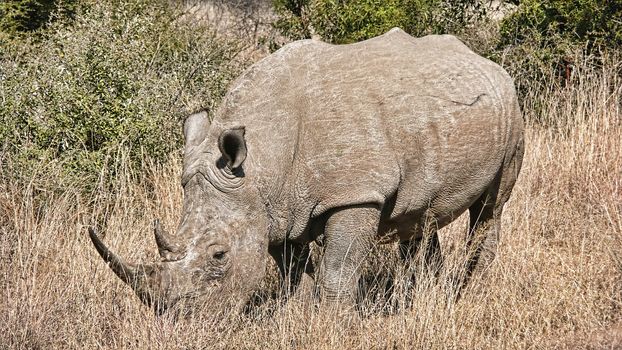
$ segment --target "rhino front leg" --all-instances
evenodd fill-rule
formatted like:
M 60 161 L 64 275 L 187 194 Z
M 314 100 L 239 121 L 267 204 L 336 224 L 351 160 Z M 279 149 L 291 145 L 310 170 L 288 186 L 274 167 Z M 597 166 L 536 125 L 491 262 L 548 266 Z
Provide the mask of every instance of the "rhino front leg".
M 354 306 L 356 300 L 358 281 L 360 274 L 360 268 L 370 250 L 373 238 L 377 232 L 380 215 L 379 209 L 373 205 L 359 205 L 336 210 L 327 220 L 325 228 L 324 253 L 319 274 L 319 281 L 321 289 L 321 296 L 324 301 L 337 302 L 347 308 Z
M 281 289 L 285 294 L 286 298 L 292 295 L 297 291 L 301 281 L 305 280 L 305 275 L 307 276 L 306 280 L 312 280 L 314 270 L 312 262 L 309 258 L 309 245 L 288 241 L 282 244 L 269 247 L 269 253 L 274 259 L 279 269 L 281 281 Z M 312 284 L 312 281 L 308 283 Z

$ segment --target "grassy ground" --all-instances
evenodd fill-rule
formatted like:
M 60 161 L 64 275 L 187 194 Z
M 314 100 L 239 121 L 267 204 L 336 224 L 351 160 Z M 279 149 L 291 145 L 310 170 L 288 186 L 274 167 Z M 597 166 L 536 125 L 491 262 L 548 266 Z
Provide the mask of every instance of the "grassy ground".
M 458 303 L 447 302 L 445 286 L 421 283 L 413 293 L 413 308 L 392 313 L 383 312 L 382 298 L 365 302 L 366 316 L 346 324 L 333 317 L 329 311 L 316 308 L 310 298 L 302 296 L 289 301 L 271 300 L 243 315 L 217 320 L 197 318 L 178 322 L 154 317 L 102 262 L 87 237 L 86 226 L 94 222 L 104 223 L 105 242 L 130 261 L 152 261 L 158 257 L 150 230 L 150 221 L 158 216 L 166 227 L 174 228 L 181 210 L 180 161 L 173 157 L 166 166 L 147 165 L 141 183 L 120 170 L 114 193 L 101 191 L 89 197 L 81 194 L 77 183 L 55 192 L 45 191 L 38 185 L 55 176 L 43 170 L 35 175 L 31 183 L 17 184 L 6 177 L 0 184 L 0 348 L 142 348 L 146 349 L 227 348 L 367 349 L 372 348 L 605 348 L 622 346 L 620 308 L 622 301 L 622 116 L 620 101 L 622 86 L 613 73 L 618 67 L 598 73 L 582 69 L 572 87 L 533 92 L 524 110 L 527 120 L 555 120 L 554 127 L 545 128 L 530 124 L 526 131 L 526 153 L 522 172 L 503 218 L 503 231 L 497 259 L 486 273 L 475 278 Z M 450 256 L 450 266 L 459 266 L 466 221 L 464 216 L 441 232 L 444 252 Z M 395 268 L 386 246 L 372 254 L 386 270 Z M 11 167 L 10 159 L 1 159 L 4 172 Z M 272 288 L 273 272 L 264 289 Z

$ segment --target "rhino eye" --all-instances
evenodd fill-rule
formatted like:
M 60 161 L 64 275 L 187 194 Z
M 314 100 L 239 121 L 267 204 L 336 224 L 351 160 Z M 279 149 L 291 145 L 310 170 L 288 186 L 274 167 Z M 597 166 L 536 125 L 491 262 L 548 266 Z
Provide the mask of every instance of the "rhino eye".
M 224 266 L 228 259 L 227 259 L 229 251 L 229 247 L 225 245 L 219 244 L 215 244 L 210 246 L 208 250 L 207 255 L 210 260 L 210 264 L 217 266 Z
M 225 258 L 226 254 L 226 252 L 224 251 L 218 251 L 213 254 L 213 258 L 216 260 L 221 261 Z

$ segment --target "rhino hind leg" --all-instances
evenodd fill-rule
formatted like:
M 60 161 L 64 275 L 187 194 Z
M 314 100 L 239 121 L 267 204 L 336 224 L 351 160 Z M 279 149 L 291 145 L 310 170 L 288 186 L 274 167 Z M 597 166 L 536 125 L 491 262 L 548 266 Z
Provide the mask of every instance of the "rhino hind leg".
M 469 259 L 467 263 L 465 279 L 463 283 L 464 285 L 476 270 L 484 270 L 495 259 L 500 232 L 500 221 L 502 210 L 502 206 L 496 208 L 495 197 L 487 193 L 478 199 L 469 209 L 469 231 L 467 237 L 467 255 Z
M 406 269 L 415 273 L 419 272 L 425 275 L 431 275 L 437 277 L 443 266 L 443 260 L 437 228 L 431 228 L 421 237 L 399 242 L 399 248 L 400 258 L 405 265 Z
M 377 233 L 380 216 L 380 211 L 376 205 L 357 205 L 338 209 L 331 213 L 326 223 L 324 234 L 324 251 L 319 270 L 318 279 L 320 287 L 320 296 L 323 302 L 327 302 L 348 309 L 353 309 L 358 295 L 358 282 L 360 275 L 360 269 L 372 246 L 373 239 Z
M 423 236 L 399 242 L 399 252 L 400 258 L 404 265 L 404 274 L 402 277 L 402 288 L 398 289 L 402 292 L 395 295 L 398 309 L 402 302 L 404 308 L 410 308 L 413 294 L 417 287 L 417 283 L 431 282 L 436 283 L 443 266 L 443 258 L 437 228 L 434 226 L 430 226 L 424 230 Z
M 508 199 L 517 179 L 522 163 L 524 148 L 522 137 L 517 143 L 513 151 L 506 159 L 494 182 L 480 198 L 473 203 L 469 209 L 469 231 L 467 237 L 467 253 L 469 257 L 465 274 L 457 289 L 462 288 L 476 271 L 484 271 L 495 258 L 501 229 L 501 219 L 503 208 Z

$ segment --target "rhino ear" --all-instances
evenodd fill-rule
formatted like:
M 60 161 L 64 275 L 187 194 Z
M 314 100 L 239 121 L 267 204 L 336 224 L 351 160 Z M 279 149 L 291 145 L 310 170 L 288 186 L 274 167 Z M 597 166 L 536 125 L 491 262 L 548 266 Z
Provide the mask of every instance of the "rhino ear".
M 210 122 L 207 111 L 200 111 L 202 112 L 195 113 L 186 118 L 184 125 L 185 149 L 186 154 L 194 147 L 200 144 L 205 138 L 208 132 L 210 126 Z
M 219 149 L 228 167 L 233 170 L 239 168 L 243 163 L 247 155 L 247 151 L 245 139 L 245 128 L 242 126 L 223 131 L 219 138 Z

